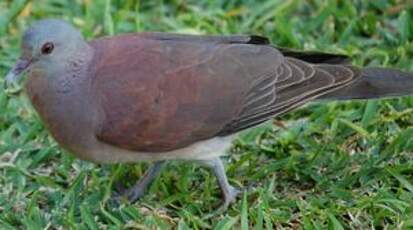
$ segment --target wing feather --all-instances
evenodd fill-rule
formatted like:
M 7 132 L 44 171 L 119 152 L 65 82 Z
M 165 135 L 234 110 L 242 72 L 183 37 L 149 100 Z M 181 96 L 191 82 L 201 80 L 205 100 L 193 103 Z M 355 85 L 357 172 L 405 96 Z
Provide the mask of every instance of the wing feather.
M 318 65 L 306 63 L 297 59 L 291 58 L 286 58 L 284 63 L 276 70 L 273 79 L 282 79 L 282 81 L 276 80 L 275 83 L 271 82 L 272 85 L 265 88 L 271 88 L 274 93 L 272 98 L 271 103 L 259 104 L 258 103 L 250 104 L 243 109 L 241 114 L 221 131 L 219 135 L 227 135 L 259 124 L 271 118 L 285 113 L 302 105 L 311 100 L 335 90 L 348 84 L 359 76 L 358 70 L 348 66 L 323 64 Z M 254 92 L 254 97 L 261 98 L 261 96 L 257 96 L 257 92 Z M 252 101 L 251 97 L 247 97 Z M 255 104 L 255 107 L 250 106 Z M 258 102 L 260 100 L 254 100 Z M 266 92 L 264 95 L 267 96 Z

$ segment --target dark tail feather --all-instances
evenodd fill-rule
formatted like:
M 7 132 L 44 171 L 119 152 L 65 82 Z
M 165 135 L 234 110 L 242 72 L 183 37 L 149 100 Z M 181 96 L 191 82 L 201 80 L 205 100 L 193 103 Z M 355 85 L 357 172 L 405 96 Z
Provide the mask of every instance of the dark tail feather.
M 354 99 L 370 99 L 388 97 L 395 97 L 400 96 L 413 95 L 413 73 L 402 72 L 402 71 L 392 69 L 376 68 L 367 68 L 361 71 L 362 76 L 360 77 L 354 82 L 349 85 L 321 97 L 319 99 L 341 100 Z
M 298 51 L 291 49 L 279 47 L 275 47 L 282 52 L 284 56 L 288 57 L 292 57 L 307 62 L 315 64 L 351 64 L 351 59 L 349 56 L 338 54 L 333 54 L 314 51 Z

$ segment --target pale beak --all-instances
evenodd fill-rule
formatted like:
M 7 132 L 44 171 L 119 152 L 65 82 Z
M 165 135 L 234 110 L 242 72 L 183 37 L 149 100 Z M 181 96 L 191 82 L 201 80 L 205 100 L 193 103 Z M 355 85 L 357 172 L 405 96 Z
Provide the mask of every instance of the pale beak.
M 18 59 L 15 65 L 9 72 L 6 76 L 5 78 L 4 87 L 6 89 L 15 84 L 16 84 L 19 79 L 23 73 L 27 71 L 29 68 L 32 62 L 31 60 L 21 58 L 19 59 Z

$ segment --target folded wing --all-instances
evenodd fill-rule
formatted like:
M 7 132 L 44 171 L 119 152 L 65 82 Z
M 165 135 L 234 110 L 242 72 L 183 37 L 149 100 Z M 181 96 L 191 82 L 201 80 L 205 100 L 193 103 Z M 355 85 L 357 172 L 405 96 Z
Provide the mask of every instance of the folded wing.
M 198 141 L 220 135 L 228 135 L 259 124 L 273 117 L 291 110 L 319 96 L 346 85 L 358 76 L 357 70 L 343 65 L 311 64 L 292 58 L 286 58 L 276 49 L 268 45 L 268 40 L 262 37 L 238 36 L 219 37 L 215 36 L 199 36 L 151 33 L 125 35 L 113 38 L 95 40 L 90 44 L 100 52 L 95 54 L 96 69 L 92 89 L 97 95 L 103 115 L 95 134 L 99 140 L 119 147 L 136 151 L 145 151 L 158 152 L 171 150 L 183 147 Z

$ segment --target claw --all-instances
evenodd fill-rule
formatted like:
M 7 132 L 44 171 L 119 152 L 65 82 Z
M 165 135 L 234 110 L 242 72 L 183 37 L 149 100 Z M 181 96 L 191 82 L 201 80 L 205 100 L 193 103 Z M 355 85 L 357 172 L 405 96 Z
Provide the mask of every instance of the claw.
M 228 191 L 225 195 L 224 193 L 224 206 L 228 207 L 228 206 L 236 201 L 238 196 L 241 194 L 241 190 L 238 189 L 232 186 L 229 186 Z

